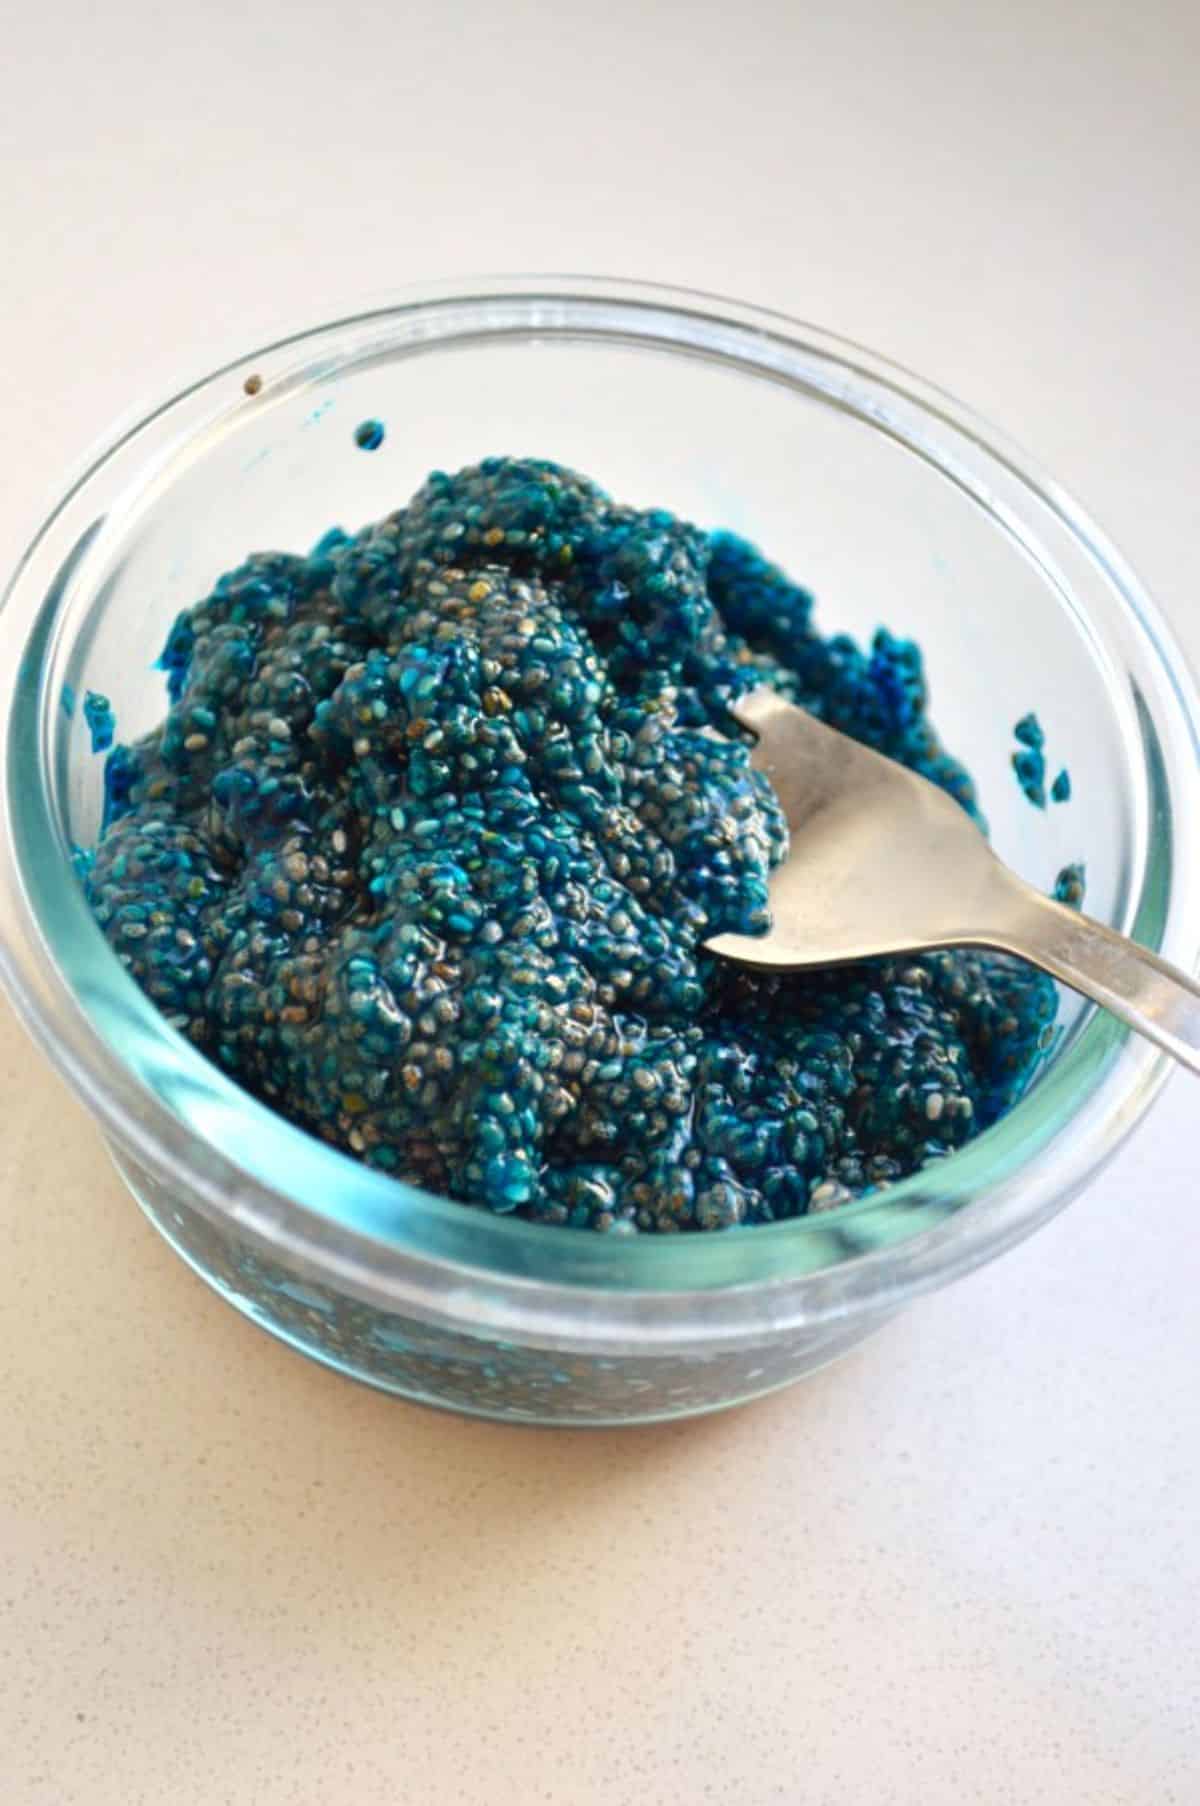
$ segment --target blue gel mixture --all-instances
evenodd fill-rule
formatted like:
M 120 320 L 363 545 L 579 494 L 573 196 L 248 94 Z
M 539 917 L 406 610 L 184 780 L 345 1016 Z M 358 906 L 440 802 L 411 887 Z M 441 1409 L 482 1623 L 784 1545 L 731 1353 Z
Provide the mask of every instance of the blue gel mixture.
M 1044 750 L 1045 738 L 1043 730 L 1036 714 L 1030 713 L 1021 718 L 1014 727 L 1014 736 L 1019 743 L 1018 750 L 1012 754 L 1012 764 L 1020 786 L 1027 799 L 1036 807 L 1044 810 L 1046 806 L 1046 763 Z
M 86 692 L 83 708 L 84 719 L 90 734 L 92 751 L 97 752 L 108 749 L 112 745 L 115 731 L 115 722 L 109 699 L 103 695 L 90 690 Z
M 1076 909 L 1081 908 L 1086 895 L 1086 866 L 1082 863 L 1072 863 L 1063 868 L 1056 879 L 1053 891 L 1054 899 Z
M 473 1204 L 535 1220 L 623 1233 L 710 1230 L 792 1217 L 885 1185 L 962 1145 L 1015 1102 L 1052 1035 L 1056 998 L 1051 981 L 1010 958 L 957 951 L 804 974 L 755 975 L 704 953 L 707 936 L 766 928 L 768 872 L 786 851 L 786 825 L 726 707 L 760 682 L 936 782 L 975 815 L 973 782 L 929 725 L 920 650 L 882 630 L 868 647 L 817 631 L 811 597 L 741 539 L 613 503 L 588 480 L 547 462 L 494 458 L 454 476 L 434 473 L 408 506 L 353 535 L 331 530 L 308 557 L 255 553 L 175 623 L 162 657 L 171 705 L 160 728 L 107 758 L 104 827 L 84 882 L 98 921 L 132 974 L 176 1026 L 245 1087 L 302 1126 L 374 1166 Z

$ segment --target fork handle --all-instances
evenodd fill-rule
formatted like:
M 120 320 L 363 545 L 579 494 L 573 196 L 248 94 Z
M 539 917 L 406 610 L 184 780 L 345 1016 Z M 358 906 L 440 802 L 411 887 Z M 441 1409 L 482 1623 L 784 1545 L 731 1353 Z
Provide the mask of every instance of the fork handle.
M 1099 1004 L 1200 1076 L 1200 983 L 1131 940 L 1020 883 L 1002 932 L 1004 949 L 1024 957 Z

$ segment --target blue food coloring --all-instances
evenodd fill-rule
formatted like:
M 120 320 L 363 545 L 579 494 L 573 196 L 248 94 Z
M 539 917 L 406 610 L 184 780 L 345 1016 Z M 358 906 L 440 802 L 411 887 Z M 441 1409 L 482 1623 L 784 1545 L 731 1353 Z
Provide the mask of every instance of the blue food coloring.
M 307 556 L 256 552 L 176 621 L 162 656 L 171 706 L 156 730 L 107 757 L 103 827 L 85 883 L 98 922 L 131 973 L 174 1024 L 241 1084 L 306 1129 L 373 1166 L 477 1206 L 547 1224 L 627 1234 L 731 1229 L 800 1215 L 889 1184 L 959 1147 L 1012 1106 L 1038 1062 L 1057 1004 L 1050 980 L 1008 957 L 961 949 L 806 973 L 753 973 L 706 953 L 707 937 L 767 928 L 769 871 L 786 855 L 786 825 L 728 704 L 760 682 L 937 783 L 979 820 L 973 781 L 929 723 L 923 658 L 915 643 L 881 629 L 869 645 L 818 631 L 812 596 L 741 538 L 613 502 L 589 480 L 546 461 L 494 458 L 452 476 L 436 471 L 408 504 L 353 535 L 332 528 Z
M 354 433 L 355 444 L 362 450 L 373 452 L 381 446 L 385 437 L 385 428 L 382 422 L 376 419 L 369 419 L 359 424 Z
M 1052 784 L 1050 790 L 1051 799 L 1057 804 L 1067 803 L 1070 799 L 1072 794 L 1072 785 L 1069 771 L 1065 768 L 1059 771 Z

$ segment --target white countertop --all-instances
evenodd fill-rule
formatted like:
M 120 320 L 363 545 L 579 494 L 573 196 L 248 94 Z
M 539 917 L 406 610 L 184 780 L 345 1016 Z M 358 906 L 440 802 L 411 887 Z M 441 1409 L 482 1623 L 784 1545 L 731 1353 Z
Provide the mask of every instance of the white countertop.
M 1018 1252 L 913 1309 L 837 1367 L 755 1408 L 674 1428 L 567 1436 L 440 1418 L 336 1380 L 237 1319 L 153 1236 L 108 1166 L 96 1131 L 4 1011 L 0 1021 L 0 1798 L 6 1806 L 456 1806 L 692 1804 L 1188 1806 L 1200 1797 L 1200 1508 L 1198 1095 L 1182 1077 L 1091 1191 Z M 967 0 L 726 5 L 453 0 L 393 7 L 223 0 L 179 14 L 145 0 L 92 12 L 29 6 L 8 26 L 0 84 L 1 324 L 6 330 L 0 537 L 7 563 L 61 472 L 118 411 L 260 329 L 360 291 L 479 269 L 586 268 L 718 288 L 819 320 L 923 370 L 1008 428 L 1080 495 L 1129 555 L 1200 662 L 1195 505 L 1200 469 L 1196 310 L 1200 281 L 1200 15 L 1189 0 L 977 8 Z

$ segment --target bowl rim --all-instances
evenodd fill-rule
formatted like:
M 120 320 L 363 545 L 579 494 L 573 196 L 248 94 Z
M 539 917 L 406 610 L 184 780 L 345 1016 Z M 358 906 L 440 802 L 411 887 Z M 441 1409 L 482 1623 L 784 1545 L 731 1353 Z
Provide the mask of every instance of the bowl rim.
M 133 410 L 92 449 L 36 531 L 0 602 L 0 646 L 4 648 L 0 777 L 8 805 L 0 854 L 0 976 L 26 1023 L 120 1148 L 159 1184 L 187 1186 L 188 1202 L 262 1251 L 378 1307 L 534 1341 L 612 1346 L 744 1338 L 894 1305 L 990 1258 L 1056 1212 L 1114 1152 L 1157 1094 L 1170 1068 L 1168 1059 L 1095 1010 L 1083 1020 L 1070 1048 L 1002 1122 L 932 1167 L 833 1212 L 721 1235 L 612 1237 L 491 1216 L 370 1169 L 287 1122 L 248 1094 L 173 1030 L 109 950 L 76 884 L 63 882 L 70 854 L 45 792 L 45 669 L 55 630 L 103 546 L 197 441 L 229 419 L 229 377 L 270 361 L 279 393 L 320 382 L 394 347 L 399 324 L 424 352 L 475 337 L 576 332 L 614 340 L 641 333 L 656 348 L 751 364 L 781 378 L 788 357 L 820 361 L 875 397 L 864 421 L 902 439 L 901 416 L 923 423 L 920 451 L 961 484 L 978 465 L 970 492 L 1005 527 L 996 499 L 1005 483 L 1086 554 L 1119 614 L 1146 715 L 1140 722 L 1149 817 L 1162 816 L 1168 832 L 1146 836 L 1123 927 L 1194 971 L 1200 954 L 1196 872 L 1168 830 L 1200 801 L 1200 703 L 1180 650 L 1135 576 L 1079 506 L 1008 440 L 935 385 L 850 341 L 780 313 L 697 291 L 600 277 L 505 276 L 420 284 L 240 351 L 148 408 Z M 181 1092 L 203 1095 L 209 1134 L 201 1140 L 172 1105 Z M 97 535 L 95 490 L 117 470 L 124 482 Z M 1088 625 L 1114 659 L 1132 664 L 1089 615 Z M 332 334 L 343 350 L 312 359 Z

